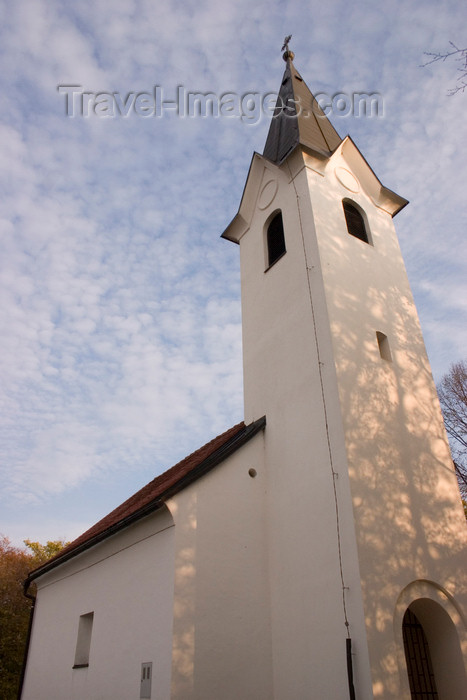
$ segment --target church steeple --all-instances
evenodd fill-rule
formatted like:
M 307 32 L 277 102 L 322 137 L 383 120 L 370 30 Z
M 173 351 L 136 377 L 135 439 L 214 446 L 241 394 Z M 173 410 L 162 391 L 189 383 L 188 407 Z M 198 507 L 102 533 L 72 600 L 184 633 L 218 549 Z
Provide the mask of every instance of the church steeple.
M 338 147 L 342 140 L 324 113 L 313 95 L 293 64 L 294 53 L 289 50 L 287 40 L 282 48 L 286 48 L 283 57 L 286 62 L 286 66 L 263 154 L 267 158 L 279 165 L 298 144 L 328 156 Z

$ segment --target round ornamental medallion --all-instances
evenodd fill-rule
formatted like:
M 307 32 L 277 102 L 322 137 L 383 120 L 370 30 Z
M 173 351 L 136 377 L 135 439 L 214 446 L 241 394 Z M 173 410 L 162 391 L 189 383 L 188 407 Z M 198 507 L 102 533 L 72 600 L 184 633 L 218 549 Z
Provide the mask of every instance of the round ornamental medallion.
M 360 191 L 360 186 L 356 178 L 350 171 L 340 166 L 335 168 L 335 175 L 338 180 L 345 188 L 351 192 L 356 193 Z
M 259 209 L 263 210 L 267 208 L 273 201 L 276 194 L 278 188 L 278 184 L 276 180 L 271 179 L 264 184 L 259 195 L 258 204 Z

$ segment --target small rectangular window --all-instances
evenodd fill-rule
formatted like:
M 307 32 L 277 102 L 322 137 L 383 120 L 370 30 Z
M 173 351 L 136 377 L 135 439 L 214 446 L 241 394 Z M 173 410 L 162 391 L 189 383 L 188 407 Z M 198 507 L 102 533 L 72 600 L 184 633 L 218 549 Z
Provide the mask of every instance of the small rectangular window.
M 376 334 L 379 350 L 381 358 L 387 361 L 391 362 L 392 360 L 391 350 L 387 336 L 383 333 L 377 330 Z
M 93 623 L 94 611 L 80 616 L 78 630 L 77 642 L 76 646 L 75 659 L 73 668 L 81 668 L 89 666 L 89 660 L 91 641 Z

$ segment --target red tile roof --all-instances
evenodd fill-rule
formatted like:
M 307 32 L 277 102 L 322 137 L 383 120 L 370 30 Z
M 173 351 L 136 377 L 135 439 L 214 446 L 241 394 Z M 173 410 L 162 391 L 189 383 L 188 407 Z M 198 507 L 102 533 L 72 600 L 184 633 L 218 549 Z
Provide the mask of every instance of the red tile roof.
M 160 507 L 169 498 L 218 464 L 231 454 L 266 425 L 264 417 L 247 426 L 241 422 L 215 438 L 157 477 L 145 486 L 67 546 L 57 555 L 30 574 L 26 583 L 30 583 L 34 579 L 58 565 L 113 534 Z

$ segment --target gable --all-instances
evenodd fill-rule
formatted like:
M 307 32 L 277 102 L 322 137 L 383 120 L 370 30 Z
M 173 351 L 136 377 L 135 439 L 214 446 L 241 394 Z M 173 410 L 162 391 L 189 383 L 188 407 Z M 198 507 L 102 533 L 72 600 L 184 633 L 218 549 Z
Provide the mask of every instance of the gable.
M 236 243 L 238 243 L 243 235 L 248 231 L 257 203 L 258 199 L 261 195 L 263 189 L 268 185 L 268 181 L 272 179 L 277 179 L 281 170 L 279 167 L 267 160 L 264 156 L 254 153 L 243 192 L 238 212 L 222 234 L 221 237 Z
M 215 438 L 150 482 L 62 550 L 59 554 L 31 573 L 26 582 L 26 587 L 35 579 L 61 564 L 160 508 L 164 505 L 165 501 L 221 463 L 229 456 L 247 442 L 266 425 L 266 418 L 262 417 L 247 426 L 242 421 Z

